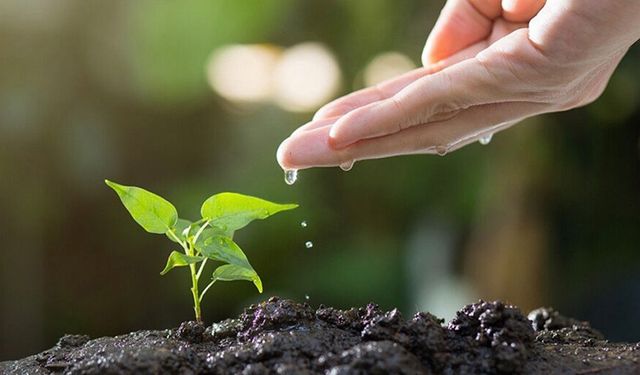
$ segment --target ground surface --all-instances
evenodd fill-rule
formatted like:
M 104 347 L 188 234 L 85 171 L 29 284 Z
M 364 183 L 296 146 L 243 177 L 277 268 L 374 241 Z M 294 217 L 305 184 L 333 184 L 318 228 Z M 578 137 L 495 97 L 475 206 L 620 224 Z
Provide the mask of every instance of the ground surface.
M 640 374 L 640 344 L 621 344 L 609 343 L 586 323 L 567 318 L 550 309 L 539 309 L 525 317 L 517 308 L 497 302 L 482 302 L 464 307 L 448 325 L 427 313 L 420 313 L 405 320 L 397 310 L 383 311 L 374 305 L 344 311 L 323 307 L 316 309 L 287 300 L 273 298 L 250 307 L 239 317 L 205 327 L 194 322 L 186 322 L 176 329 L 160 331 L 142 331 L 120 336 L 91 339 L 85 336 L 65 335 L 53 348 L 21 360 L 0 363 L 0 374 L 165 374 L 317 374 L 469 374 L 492 373 L 571 374 Z

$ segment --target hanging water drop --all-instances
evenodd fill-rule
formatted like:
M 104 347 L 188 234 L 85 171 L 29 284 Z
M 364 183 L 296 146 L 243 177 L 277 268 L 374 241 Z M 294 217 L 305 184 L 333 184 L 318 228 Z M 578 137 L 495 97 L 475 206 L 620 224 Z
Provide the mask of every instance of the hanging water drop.
M 437 145 L 435 149 L 436 153 L 440 156 L 442 156 L 446 155 L 448 151 L 448 147 L 445 145 Z
M 478 139 L 480 140 L 478 140 L 481 145 L 486 145 L 490 143 L 492 139 L 493 134 L 490 134 L 483 136 Z
M 352 169 L 355 162 L 356 161 L 346 161 L 348 162 L 344 162 L 339 165 L 340 169 L 341 169 L 344 171 L 349 171 Z
M 298 170 L 292 169 L 290 170 L 285 170 L 284 173 L 285 178 L 284 176 L 285 181 L 288 185 L 292 185 L 296 182 L 298 173 Z
M 308 250 L 309 249 L 313 247 L 313 243 L 311 241 L 307 241 L 305 244 L 305 246 Z
M 301 227 L 306 228 L 308 225 L 306 221 L 302 221 L 300 224 Z

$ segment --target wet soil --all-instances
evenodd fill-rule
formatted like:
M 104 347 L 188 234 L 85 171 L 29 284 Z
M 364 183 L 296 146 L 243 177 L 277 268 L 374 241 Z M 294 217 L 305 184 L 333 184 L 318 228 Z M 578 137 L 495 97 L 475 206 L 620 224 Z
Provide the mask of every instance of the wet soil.
M 159 331 L 141 331 L 119 336 L 93 339 L 79 335 L 66 335 L 51 349 L 20 360 L 0 363 L 0 374 L 270 374 L 483 374 L 517 373 L 534 374 L 640 374 L 640 344 L 610 343 L 587 323 L 564 317 L 552 309 L 538 309 L 525 316 L 515 307 L 498 302 L 480 302 L 464 307 L 449 324 L 428 313 L 420 313 L 404 319 L 398 310 L 383 311 L 373 304 L 364 307 L 342 310 L 321 306 L 317 309 L 288 300 L 273 298 L 248 308 L 238 317 L 207 326 L 193 322 L 185 322 L 178 328 Z

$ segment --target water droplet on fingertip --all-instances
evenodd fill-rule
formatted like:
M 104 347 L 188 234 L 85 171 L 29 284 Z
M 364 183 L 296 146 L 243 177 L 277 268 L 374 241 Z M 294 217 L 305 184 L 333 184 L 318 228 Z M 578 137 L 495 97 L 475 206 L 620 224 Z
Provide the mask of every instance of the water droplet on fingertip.
M 353 168 L 355 161 L 346 161 L 348 162 L 341 163 L 339 166 L 343 171 L 349 171 Z
M 288 185 L 292 185 L 296 182 L 298 175 L 298 170 L 292 169 L 290 170 L 285 170 L 284 173 L 284 177 L 285 181 Z
M 443 145 L 437 145 L 435 149 L 436 153 L 440 156 L 442 156 L 446 155 L 448 151 L 448 147 Z
M 489 134 L 484 136 L 483 136 L 478 139 L 478 142 L 482 145 L 487 145 L 491 142 L 493 135 L 494 134 Z
M 313 243 L 311 241 L 307 241 L 305 244 L 305 246 L 308 250 L 309 249 L 313 247 Z

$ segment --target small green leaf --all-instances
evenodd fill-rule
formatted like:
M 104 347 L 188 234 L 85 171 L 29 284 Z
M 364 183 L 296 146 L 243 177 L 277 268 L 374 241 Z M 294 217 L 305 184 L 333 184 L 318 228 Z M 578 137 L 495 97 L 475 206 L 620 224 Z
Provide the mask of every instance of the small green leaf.
M 234 241 L 227 237 L 219 235 L 214 235 L 203 240 L 196 242 L 195 247 L 202 255 L 213 260 L 220 261 L 253 270 L 253 269 L 244 253 Z
M 180 252 L 174 251 L 170 254 L 165 267 L 160 274 L 164 276 L 167 272 L 175 267 L 185 266 L 199 262 L 205 259 L 201 256 L 190 256 Z
M 227 264 L 219 267 L 215 270 L 213 274 L 213 278 L 215 281 L 219 280 L 223 281 L 244 280 L 253 282 L 259 292 L 262 293 L 263 289 L 261 279 L 253 269 L 249 269 L 233 264 Z
M 181 241 L 185 241 L 187 237 L 190 233 L 189 227 L 193 224 L 191 221 L 179 218 L 176 222 L 173 229 L 176 235 Z M 176 242 L 174 238 L 168 234 L 167 235 L 167 236 L 171 241 Z
M 164 234 L 176 225 L 178 218 L 177 210 L 172 204 L 163 198 L 142 188 L 120 185 L 105 179 L 105 183 L 117 193 L 125 207 L 136 222 L 140 225 L 148 232 L 158 234 Z
M 298 204 L 278 204 L 254 197 L 240 194 L 227 192 L 214 195 L 207 199 L 203 204 L 201 208 L 202 217 L 211 220 L 213 225 L 232 231 L 242 228 L 255 219 L 264 219 L 279 212 L 296 208 Z

